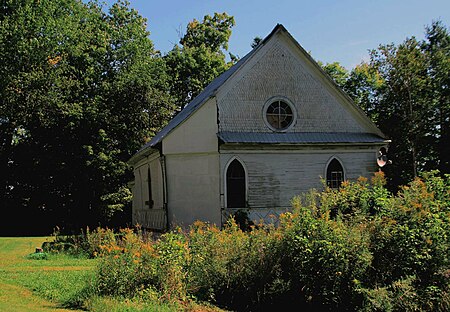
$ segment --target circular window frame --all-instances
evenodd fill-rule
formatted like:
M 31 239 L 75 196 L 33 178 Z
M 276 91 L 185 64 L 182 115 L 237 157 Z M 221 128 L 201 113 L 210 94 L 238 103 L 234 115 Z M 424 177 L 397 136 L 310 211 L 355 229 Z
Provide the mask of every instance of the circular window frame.
M 263 119 L 266 126 L 271 130 L 275 132 L 285 132 L 289 130 L 295 125 L 297 118 L 297 112 L 294 105 L 293 104 L 290 100 L 285 97 L 280 96 L 276 96 L 271 98 L 267 100 L 263 107 L 262 114 Z M 269 107 L 270 106 L 276 102 L 282 102 L 288 105 L 292 112 L 292 119 L 290 123 L 287 127 L 278 129 L 278 128 L 273 127 L 267 118 L 267 111 Z

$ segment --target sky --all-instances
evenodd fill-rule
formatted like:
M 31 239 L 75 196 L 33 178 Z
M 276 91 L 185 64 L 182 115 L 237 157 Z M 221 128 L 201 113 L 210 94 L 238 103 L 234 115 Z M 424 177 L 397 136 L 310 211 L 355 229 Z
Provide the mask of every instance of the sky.
M 368 50 L 375 49 L 381 44 L 400 43 L 408 37 L 414 36 L 419 39 L 424 39 L 425 27 L 431 24 L 433 20 L 440 20 L 450 28 L 450 0 L 296 0 L 233 0 L 168 0 L 164 1 L 140 0 L 129 0 L 131 7 L 137 10 L 147 21 L 151 39 L 157 49 L 164 53 L 172 49 L 186 29 L 186 25 L 195 18 L 201 21 L 205 15 L 212 15 L 216 12 L 225 12 L 229 15 L 234 16 L 236 24 L 233 28 L 228 51 L 242 58 L 251 50 L 251 43 L 256 36 L 263 38 L 268 35 L 277 24 L 282 24 L 299 43 L 316 60 L 326 63 L 338 62 L 349 70 L 358 64 L 369 59 Z

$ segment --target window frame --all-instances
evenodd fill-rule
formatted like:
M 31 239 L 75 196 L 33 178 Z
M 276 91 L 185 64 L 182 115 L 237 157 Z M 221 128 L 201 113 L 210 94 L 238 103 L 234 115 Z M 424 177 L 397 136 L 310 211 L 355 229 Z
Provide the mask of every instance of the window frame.
M 334 189 L 339 189 L 341 184 L 346 180 L 346 171 L 342 161 L 337 157 L 336 156 L 332 156 L 327 162 L 326 166 L 325 167 L 325 182 L 326 186 L 331 188 Z M 337 181 L 338 180 L 330 179 L 329 181 L 328 176 L 328 171 L 330 164 L 335 160 L 338 162 L 342 169 L 342 171 L 337 171 L 335 170 L 330 172 L 331 176 L 333 176 L 333 174 L 340 173 L 341 173 L 342 177 L 342 179 L 338 186 L 336 187 L 331 186 L 330 184 Z
M 248 173 L 247 168 L 244 162 L 240 157 L 236 156 L 232 156 L 227 162 L 224 168 L 223 174 L 224 188 L 224 208 L 231 208 L 229 207 L 228 206 L 228 198 L 227 175 L 228 169 L 231 164 L 234 160 L 238 161 L 240 163 L 244 170 L 245 186 L 245 206 L 247 207 L 241 207 L 243 208 L 247 208 L 248 204 Z
M 262 117 L 266 126 L 271 130 L 275 132 L 285 132 L 289 130 L 296 124 L 297 116 L 297 112 L 295 106 L 290 100 L 285 97 L 280 96 L 276 96 L 271 98 L 267 100 L 263 107 L 262 113 Z M 268 113 L 267 113 L 270 106 L 277 102 L 281 102 L 284 103 L 290 108 L 292 115 L 291 117 L 292 119 L 288 125 L 286 127 L 282 128 L 278 128 L 274 127 L 268 119 L 267 117 Z

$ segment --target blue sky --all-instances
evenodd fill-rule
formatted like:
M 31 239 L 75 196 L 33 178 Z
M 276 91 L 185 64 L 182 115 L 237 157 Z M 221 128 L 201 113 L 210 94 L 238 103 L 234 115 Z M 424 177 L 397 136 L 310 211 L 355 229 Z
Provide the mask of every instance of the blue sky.
M 450 0 L 320 0 L 261 0 L 257 1 L 251 0 L 215 0 L 179 0 L 161 1 L 129 0 L 133 8 L 137 9 L 142 16 L 148 19 L 148 30 L 156 48 L 164 53 L 168 51 L 178 42 L 180 32 L 184 33 L 187 23 L 193 19 L 202 20 L 205 14 L 212 15 L 216 12 L 225 12 L 235 17 L 236 23 L 229 44 L 229 52 L 242 57 L 251 50 L 250 44 L 255 36 L 266 37 L 278 22 L 283 24 L 295 39 L 317 60 L 327 63 L 338 61 L 349 70 L 364 60 L 368 60 L 368 50 L 376 48 L 379 44 L 400 43 L 407 37 L 415 36 L 423 40 L 425 26 L 437 19 L 441 20 L 450 28 Z

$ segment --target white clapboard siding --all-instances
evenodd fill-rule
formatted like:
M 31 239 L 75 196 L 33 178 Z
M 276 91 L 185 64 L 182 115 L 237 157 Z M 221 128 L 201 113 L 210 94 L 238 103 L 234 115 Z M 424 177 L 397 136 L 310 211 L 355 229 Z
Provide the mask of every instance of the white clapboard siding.
M 336 157 L 343 165 L 346 179 L 355 180 L 361 176 L 370 177 L 377 170 L 375 150 L 367 150 L 327 151 L 291 152 L 275 151 L 268 153 L 241 151 L 227 151 L 221 155 L 222 183 L 225 184 L 225 166 L 230 159 L 237 156 L 246 168 L 248 179 L 247 197 L 249 208 L 282 208 L 289 207 L 292 198 L 313 188 L 320 190 L 324 188 L 320 179 L 325 177 L 327 164 L 332 157 Z M 225 191 L 224 185 L 222 185 L 222 195 Z

